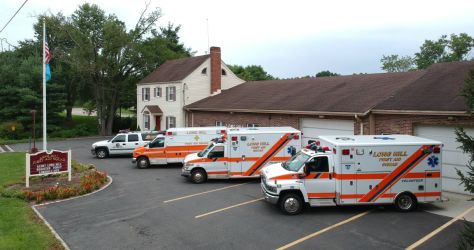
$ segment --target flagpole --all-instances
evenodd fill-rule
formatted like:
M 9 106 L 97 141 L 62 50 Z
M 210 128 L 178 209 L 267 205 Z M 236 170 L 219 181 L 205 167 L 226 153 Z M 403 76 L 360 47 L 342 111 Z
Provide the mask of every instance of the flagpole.
M 45 60 L 46 62 L 45 52 L 46 32 L 45 23 L 45 19 L 43 19 L 43 58 L 42 62 L 43 66 L 43 150 L 47 152 L 47 139 L 46 120 L 46 67 Z

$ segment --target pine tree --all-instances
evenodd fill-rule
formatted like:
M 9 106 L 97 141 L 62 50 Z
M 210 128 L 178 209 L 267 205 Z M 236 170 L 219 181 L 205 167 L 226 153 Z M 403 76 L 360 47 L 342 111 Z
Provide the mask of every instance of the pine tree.
M 461 180 L 461 182 L 464 186 L 466 191 L 470 192 L 472 195 L 474 192 L 474 138 L 466 134 L 463 128 L 458 128 L 455 132 L 457 137 L 457 141 L 461 143 L 461 148 L 463 152 L 469 154 L 470 158 L 467 164 L 468 171 L 464 174 L 458 169 L 456 169 L 457 173 Z M 463 95 L 465 99 L 467 108 L 467 112 L 472 116 L 474 115 L 474 69 L 471 69 L 465 81 L 465 84 L 463 90 Z M 474 249 L 474 227 L 469 224 L 465 221 L 465 227 L 460 236 L 460 239 L 458 243 L 458 249 Z

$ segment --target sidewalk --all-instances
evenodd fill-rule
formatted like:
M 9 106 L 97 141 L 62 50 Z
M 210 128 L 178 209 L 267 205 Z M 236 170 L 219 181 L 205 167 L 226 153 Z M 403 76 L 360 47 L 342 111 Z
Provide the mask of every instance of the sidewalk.
M 455 217 L 471 207 L 474 206 L 474 201 L 468 201 L 474 197 L 474 196 L 460 194 L 447 192 L 443 192 L 443 197 L 444 201 L 440 202 L 431 203 L 423 206 L 423 210 L 432 213 L 445 216 L 451 217 Z M 474 222 L 474 211 L 465 216 L 465 219 L 471 222 Z

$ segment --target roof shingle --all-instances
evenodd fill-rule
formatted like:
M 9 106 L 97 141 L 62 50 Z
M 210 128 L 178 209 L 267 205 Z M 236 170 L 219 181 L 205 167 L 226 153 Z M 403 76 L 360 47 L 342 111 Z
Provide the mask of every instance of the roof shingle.
M 276 80 L 252 82 L 247 82 L 230 89 L 224 91 L 220 94 L 206 98 L 186 106 L 188 110 L 238 111 L 261 112 L 269 111 L 276 112 L 283 112 L 340 113 L 364 114 L 375 108 L 379 110 L 423 110 L 452 111 L 465 110 L 464 98 L 459 94 L 468 70 L 474 66 L 474 62 L 457 62 L 436 64 L 425 70 L 414 71 L 410 72 L 369 74 L 284 80 Z
M 202 55 L 204 56 L 199 56 L 187 58 L 183 58 L 174 60 L 167 61 L 152 72 L 138 83 L 151 83 L 170 82 L 183 80 L 185 78 L 193 71 L 211 56 L 209 55 Z

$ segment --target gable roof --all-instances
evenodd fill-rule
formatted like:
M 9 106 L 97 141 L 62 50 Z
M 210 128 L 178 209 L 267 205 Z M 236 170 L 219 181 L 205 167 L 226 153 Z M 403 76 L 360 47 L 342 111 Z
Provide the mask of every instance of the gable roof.
M 424 75 L 409 85 L 399 90 L 386 100 L 375 107 L 374 110 L 393 110 L 416 111 L 453 111 L 466 112 L 465 98 L 460 94 L 465 83 L 465 79 L 470 69 L 474 69 L 474 61 L 466 61 L 464 62 L 456 62 L 435 64 L 428 68 Z
M 202 55 L 204 56 L 199 56 L 187 58 L 183 58 L 174 60 L 168 60 L 139 82 L 139 84 L 142 83 L 170 82 L 183 80 L 185 78 L 210 57 L 210 55 Z
M 281 113 L 302 114 L 365 115 L 373 109 L 378 111 L 387 110 L 440 111 L 465 112 L 464 98 L 460 94 L 468 71 L 474 67 L 474 61 L 435 64 L 427 69 L 409 72 L 369 74 L 342 76 L 249 82 L 244 83 L 235 87 L 224 91 L 220 94 L 206 98 L 186 106 L 186 110 L 242 112 Z
M 156 114 L 161 114 L 163 113 L 159 106 L 157 105 L 145 105 L 141 112 L 142 114 L 145 109 L 149 109 L 147 110 L 151 112 L 149 113 Z

